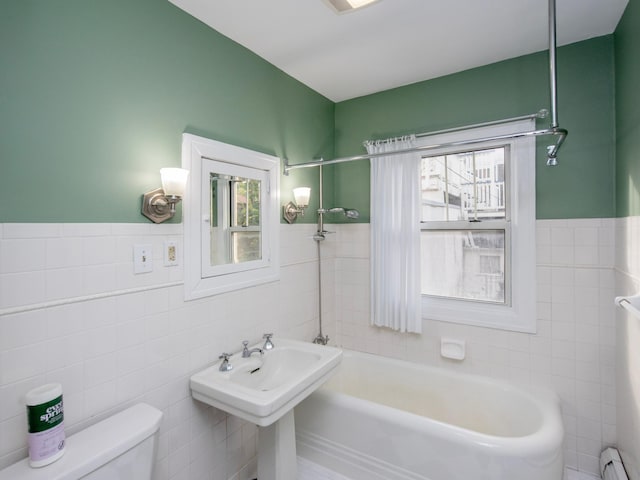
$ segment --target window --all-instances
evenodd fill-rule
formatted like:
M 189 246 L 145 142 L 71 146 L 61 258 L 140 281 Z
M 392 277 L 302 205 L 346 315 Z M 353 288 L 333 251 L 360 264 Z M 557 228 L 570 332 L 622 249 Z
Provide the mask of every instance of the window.
M 535 141 L 525 137 L 430 151 L 423 156 L 421 172 L 421 289 L 423 297 L 423 316 L 427 318 L 527 332 L 535 332 Z M 441 135 L 422 140 L 423 145 L 449 143 L 502 135 L 532 129 L 533 122 L 526 121 Z

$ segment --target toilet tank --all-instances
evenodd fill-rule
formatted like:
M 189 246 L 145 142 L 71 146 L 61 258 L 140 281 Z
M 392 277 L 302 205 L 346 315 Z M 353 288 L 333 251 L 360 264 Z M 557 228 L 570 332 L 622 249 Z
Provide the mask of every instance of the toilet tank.
M 137 404 L 67 438 L 65 453 L 60 459 L 49 465 L 39 468 L 30 467 L 26 459 L 0 471 L 0 480 L 150 480 L 155 458 L 156 436 L 162 416 L 162 412 L 146 404 Z

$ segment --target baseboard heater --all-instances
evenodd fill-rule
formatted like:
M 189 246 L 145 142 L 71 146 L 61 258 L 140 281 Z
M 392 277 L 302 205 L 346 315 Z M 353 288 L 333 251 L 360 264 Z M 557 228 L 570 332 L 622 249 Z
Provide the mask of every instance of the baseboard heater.
M 607 448 L 601 453 L 600 460 L 600 469 L 602 480 L 628 480 L 628 477 L 624 468 L 621 458 L 617 449 L 613 448 Z

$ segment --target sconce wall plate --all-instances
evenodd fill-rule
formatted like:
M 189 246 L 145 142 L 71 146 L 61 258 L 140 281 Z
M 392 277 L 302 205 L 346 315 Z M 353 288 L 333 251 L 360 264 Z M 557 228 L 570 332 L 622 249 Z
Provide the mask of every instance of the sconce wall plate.
M 163 188 L 159 188 L 148 192 L 143 195 L 142 208 L 142 214 L 155 223 L 161 223 L 173 217 L 175 213 L 175 204 L 172 205 L 166 198 Z
M 297 218 L 298 214 L 300 213 L 300 209 L 291 201 L 283 206 L 283 216 L 286 221 L 290 224 L 294 222 Z

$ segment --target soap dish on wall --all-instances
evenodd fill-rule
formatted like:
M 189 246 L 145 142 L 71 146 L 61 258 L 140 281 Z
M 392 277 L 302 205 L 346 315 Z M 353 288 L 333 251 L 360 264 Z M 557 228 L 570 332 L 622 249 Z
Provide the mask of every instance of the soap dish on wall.
M 442 337 L 441 340 L 441 356 L 445 358 L 459 361 L 464 360 L 466 352 L 465 344 L 465 340 L 460 340 Z

